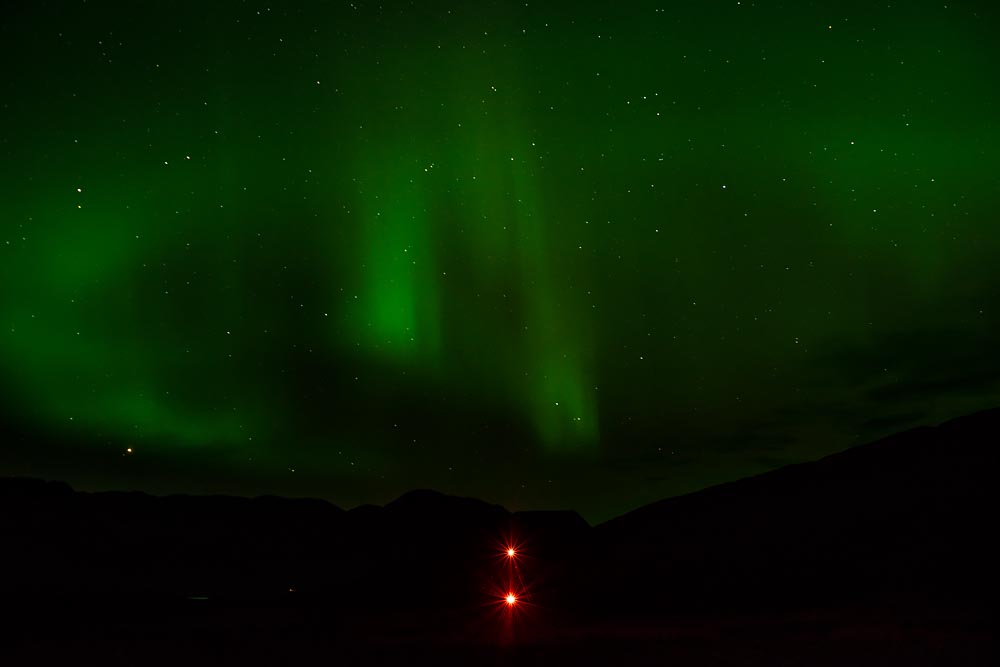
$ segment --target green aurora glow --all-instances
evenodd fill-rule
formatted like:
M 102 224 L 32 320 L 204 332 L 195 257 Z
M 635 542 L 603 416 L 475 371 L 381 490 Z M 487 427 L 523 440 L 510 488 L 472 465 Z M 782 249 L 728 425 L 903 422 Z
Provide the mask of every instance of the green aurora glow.
M 596 520 L 653 499 L 817 456 L 905 427 L 998 404 L 1000 359 L 997 353 L 1000 168 L 997 10 L 989 3 L 733 2 L 677 3 L 282 3 L 282 7 L 227 1 L 164 5 L 93 1 L 23 5 L 4 20 L 0 232 L 0 394 L 14 437 L 2 449 L 0 472 L 65 478 L 81 487 L 319 495 L 340 503 L 381 502 L 412 487 L 429 486 L 522 507 L 574 507 Z

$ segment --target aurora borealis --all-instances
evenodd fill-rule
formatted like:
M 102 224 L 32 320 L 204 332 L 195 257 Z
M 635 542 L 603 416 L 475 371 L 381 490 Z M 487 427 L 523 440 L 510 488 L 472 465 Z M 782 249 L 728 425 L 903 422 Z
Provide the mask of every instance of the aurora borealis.
M 648 501 L 822 455 L 910 426 L 993 406 L 999 401 L 1000 159 L 997 10 L 991 3 L 736 2 L 660 3 L 427 2 L 87 2 L 21 3 L 0 21 L 4 70 L 0 92 L 0 413 L 12 434 L 0 448 L 0 473 L 65 479 L 78 487 L 320 496 L 342 505 L 384 501 L 417 486 L 476 496 L 517 508 L 571 507 L 598 521 Z

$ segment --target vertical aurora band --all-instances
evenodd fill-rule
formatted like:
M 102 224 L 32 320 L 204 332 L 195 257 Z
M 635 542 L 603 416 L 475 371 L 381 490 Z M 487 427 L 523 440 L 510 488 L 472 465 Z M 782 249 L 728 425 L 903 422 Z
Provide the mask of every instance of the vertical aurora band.
M 591 330 L 560 273 L 560 263 L 552 253 L 544 186 L 532 161 L 531 142 L 510 117 L 503 121 L 486 118 L 471 124 L 443 151 L 432 132 L 419 140 L 398 138 L 367 154 L 377 154 L 379 159 L 361 160 L 358 207 L 361 212 L 356 282 L 362 288 L 345 345 L 364 340 L 363 348 L 383 362 L 416 369 L 430 379 L 474 393 L 486 388 L 487 396 L 516 410 L 546 448 L 552 451 L 587 448 L 598 442 L 598 416 L 593 381 L 584 351 L 592 346 Z M 489 349 L 468 344 L 492 338 L 503 342 Z M 483 302 L 491 299 L 502 306 L 484 311 Z

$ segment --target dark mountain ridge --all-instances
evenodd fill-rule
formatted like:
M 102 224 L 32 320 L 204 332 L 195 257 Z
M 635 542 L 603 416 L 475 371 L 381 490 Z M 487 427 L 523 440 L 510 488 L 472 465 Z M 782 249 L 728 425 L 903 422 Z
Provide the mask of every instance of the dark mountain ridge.
M 0 479 L 0 530 L 5 537 L 3 590 L 9 595 L 69 597 L 76 595 L 150 595 L 167 598 L 317 599 L 363 608 L 410 607 L 467 608 L 495 598 L 497 555 L 510 540 L 521 544 L 532 574 L 532 596 L 548 610 L 628 609 L 637 614 L 668 613 L 698 608 L 780 606 L 880 596 L 942 596 L 976 601 L 995 554 L 990 537 L 1000 409 L 960 418 L 935 427 L 921 427 L 809 463 L 799 464 L 649 505 L 592 528 L 574 512 L 509 512 L 500 506 L 425 490 L 410 492 L 383 507 L 365 506 L 346 511 L 322 500 L 212 496 L 155 496 L 134 492 L 77 493 L 64 483 L 18 478 Z M 419 581 L 433 583 L 433 597 L 409 597 L 399 592 Z
M 639 589 L 653 607 L 669 599 L 681 605 L 716 605 L 752 600 L 765 604 L 904 595 L 981 599 L 984 581 L 996 553 L 987 530 L 996 498 L 997 435 L 1000 431 L 1000 410 L 990 410 L 932 427 L 920 427 L 810 463 L 799 464 L 648 505 L 594 528 L 599 559 L 612 575 L 600 579 L 606 592 Z

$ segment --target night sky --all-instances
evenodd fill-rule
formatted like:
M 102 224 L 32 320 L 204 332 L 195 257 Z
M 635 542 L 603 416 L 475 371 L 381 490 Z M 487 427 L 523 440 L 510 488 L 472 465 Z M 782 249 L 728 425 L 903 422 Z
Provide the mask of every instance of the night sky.
M 824 455 L 889 433 L 1000 404 L 1000 40 L 1000 11 L 988 2 L 368 2 L 77 2 L 8 5 L 0 26 L 0 412 L 10 434 L 0 448 L 0 473 L 63 479 L 80 488 L 319 496 L 348 507 L 427 487 L 524 508 L 574 508 L 595 522 L 653 500 Z

